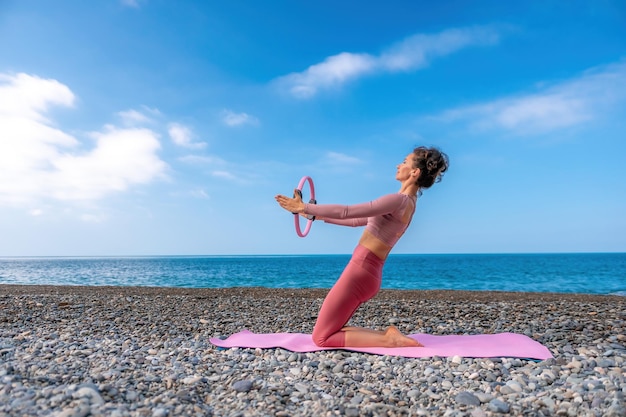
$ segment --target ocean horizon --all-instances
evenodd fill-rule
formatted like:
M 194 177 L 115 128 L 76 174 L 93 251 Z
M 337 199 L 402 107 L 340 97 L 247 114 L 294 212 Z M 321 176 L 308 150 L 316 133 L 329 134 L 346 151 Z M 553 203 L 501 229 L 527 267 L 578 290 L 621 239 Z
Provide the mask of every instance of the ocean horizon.
M 289 254 L 285 255 L 213 255 L 137 256 L 52 256 L 0 257 L 0 284 L 43 285 L 136 286 L 200 288 L 255 287 L 280 288 L 331 288 L 350 258 L 350 254 L 308 255 Z M 523 253 L 501 254 L 391 254 L 385 264 L 382 289 L 427 290 L 441 289 L 452 290 L 578 293 L 626 296 L 626 253 L 616 252 L 599 253 Z

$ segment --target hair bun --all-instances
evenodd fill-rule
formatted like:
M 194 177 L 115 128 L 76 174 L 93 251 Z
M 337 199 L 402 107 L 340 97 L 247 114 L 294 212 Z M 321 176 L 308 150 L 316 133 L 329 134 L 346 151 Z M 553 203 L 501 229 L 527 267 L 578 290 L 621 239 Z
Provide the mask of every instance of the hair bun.
M 422 170 L 419 177 L 415 183 L 421 188 L 419 189 L 428 188 L 436 182 L 440 181 L 447 169 L 449 164 L 447 155 L 434 147 L 428 148 L 424 146 L 419 147 L 414 149 L 414 167 Z
M 436 171 L 438 170 L 438 165 L 439 165 L 438 161 L 433 158 L 431 159 L 429 159 L 426 163 L 426 167 L 429 172 Z

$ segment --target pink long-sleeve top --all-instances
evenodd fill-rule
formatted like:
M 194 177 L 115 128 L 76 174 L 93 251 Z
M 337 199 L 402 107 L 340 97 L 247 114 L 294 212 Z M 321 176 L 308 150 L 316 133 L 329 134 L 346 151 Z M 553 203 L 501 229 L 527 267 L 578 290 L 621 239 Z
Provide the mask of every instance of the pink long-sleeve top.
M 385 195 L 370 202 L 351 205 L 321 204 L 305 204 L 304 213 L 322 217 L 325 222 L 353 227 L 366 226 L 366 230 L 392 248 L 410 225 L 411 216 L 406 220 L 406 209 L 411 201 L 415 201 L 414 197 L 399 193 Z

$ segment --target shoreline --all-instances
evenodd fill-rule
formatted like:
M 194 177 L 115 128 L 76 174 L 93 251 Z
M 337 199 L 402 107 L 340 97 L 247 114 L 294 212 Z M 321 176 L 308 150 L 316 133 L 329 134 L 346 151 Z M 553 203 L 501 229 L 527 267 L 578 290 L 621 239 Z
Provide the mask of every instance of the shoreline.
M 350 324 L 380 329 L 393 324 L 405 333 L 464 334 L 511 332 L 525 334 L 547 347 L 555 358 L 539 362 L 518 358 L 433 358 L 416 359 L 360 354 L 339 350 L 299 354 L 280 349 L 218 349 L 209 342 L 209 337 L 226 336 L 246 328 L 255 332 L 311 332 L 326 289 L 279 289 L 252 287 L 216 288 L 52 286 L 0 284 L 0 416 L 23 415 L 164 417 L 177 415 L 376 416 L 465 416 L 536 415 L 621 416 L 626 414 L 626 297 L 606 295 L 438 290 L 384 290 L 357 310 Z
M 6 284 L 0 283 L 0 292 L 35 295 L 68 294 L 88 294 L 94 292 L 105 294 L 114 294 L 122 292 L 131 295 L 211 295 L 211 294 L 227 296 L 237 295 L 244 296 L 266 296 L 279 295 L 283 293 L 292 293 L 305 298 L 323 298 L 330 288 L 284 288 L 262 287 L 216 287 L 207 288 L 140 286 L 49 285 L 33 284 Z M 548 292 L 524 292 L 489 290 L 454 290 L 442 289 L 438 290 L 386 289 L 382 288 L 375 298 L 388 299 L 409 299 L 423 296 L 429 299 L 437 299 L 487 301 L 516 301 L 530 300 L 553 301 L 565 300 L 594 302 L 621 301 L 626 301 L 626 296 L 611 294 L 568 293 Z

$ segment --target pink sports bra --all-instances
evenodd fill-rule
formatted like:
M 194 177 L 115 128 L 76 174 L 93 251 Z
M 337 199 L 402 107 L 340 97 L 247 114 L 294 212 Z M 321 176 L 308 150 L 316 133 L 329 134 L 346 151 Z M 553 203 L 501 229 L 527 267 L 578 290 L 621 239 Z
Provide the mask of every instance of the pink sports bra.
M 407 206 L 414 198 L 405 194 L 396 193 L 386 195 L 370 202 L 347 206 L 331 204 L 305 204 L 303 213 L 323 217 L 324 222 L 354 227 L 367 225 L 366 230 L 392 248 L 409 226 L 411 219 L 405 224 L 403 220 Z

